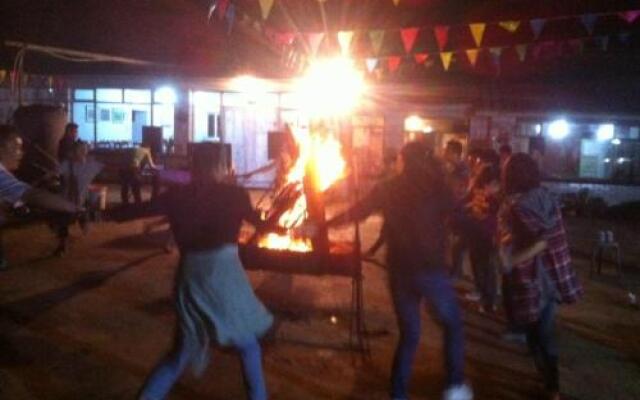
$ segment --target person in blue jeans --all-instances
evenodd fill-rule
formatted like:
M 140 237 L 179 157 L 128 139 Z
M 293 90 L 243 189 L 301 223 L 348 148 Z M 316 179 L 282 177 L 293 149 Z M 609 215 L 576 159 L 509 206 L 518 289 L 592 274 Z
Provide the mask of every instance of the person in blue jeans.
M 428 151 L 424 143 L 412 142 L 404 146 L 397 161 L 398 175 L 376 185 L 368 195 L 344 213 L 338 215 L 327 222 L 329 227 L 342 225 L 354 220 L 361 220 L 375 212 L 382 212 L 385 228 L 383 232 L 387 246 L 387 261 L 389 268 L 389 280 L 400 336 L 393 361 L 390 394 L 393 399 L 408 399 L 407 392 L 412 366 L 420 338 L 420 308 L 424 299 L 429 304 L 442 324 L 444 331 L 447 386 L 443 396 L 444 400 L 471 400 L 473 396 L 471 389 L 465 382 L 464 371 L 464 341 L 460 313 L 446 265 L 447 220 L 451 213 L 454 202 L 441 165 Z
M 168 217 L 174 238 L 180 252 L 180 263 L 176 277 L 175 302 L 177 317 L 176 335 L 172 350 L 158 364 L 147 379 L 139 395 L 139 400 L 159 400 L 165 398 L 187 367 L 191 366 L 196 375 L 201 375 L 209 361 L 211 344 L 235 349 L 240 356 L 248 397 L 252 400 L 267 400 L 267 392 L 262 369 L 261 350 L 258 340 L 271 326 L 273 317 L 255 295 L 239 257 L 237 243 L 240 227 L 243 220 L 251 223 L 257 227 L 262 224 L 260 218 L 251 205 L 248 194 L 244 189 L 224 182 L 227 172 L 225 164 L 208 153 L 194 156 L 191 184 L 174 187 L 156 200 L 155 209 Z

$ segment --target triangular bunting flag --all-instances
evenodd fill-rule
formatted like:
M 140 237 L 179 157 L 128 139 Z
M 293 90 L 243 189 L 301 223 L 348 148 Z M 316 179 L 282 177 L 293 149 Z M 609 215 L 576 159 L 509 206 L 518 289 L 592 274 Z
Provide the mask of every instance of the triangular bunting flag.
M 236 14 L 235 4 L 231 3 L 227 8 L 227 10 L 225 16 L 227 24 L 227 35 L 231 34 L 235 20 Z
M 247 14 L 245 13 L 244 12 L 240 21 L 240 25 L 241 24 L 244 26 L 248 26 L 251 22 L 251 17 Z
M 619 41 L 624 44 L 628 43 L 631 34 L 629 33 L 631 32 L 622 32 L 624 33 L 619 33 L 618 36 Z
M 427 60 L 429 56 L 428 53 L 416 53 L 415 55 L 414 53 L 414 58 L 417 64 L 424 64 L 426 60 Z
M 473 66 L 477 65 L 476 64 L 479 52 L 479 50 L 477 49 L 469 49 L 465 51 L 470 64 Z
M 260 21 L 255 20 L 252 25 L 253 29 L 259 32 L 262 31 L 262 25 Z
M 349 54 L 350 45 L 352 41 L 354 35 L 354 31 L 340 31 L 337 35 L 337 39 L 341 49 L 342 54 L 345 55 Z
M 400 31 L 401 35 L 402 43 L 403 41 L 404 48 L 407 53 L 410 53 L 413 47 L 419 32 L 419 28 L 405 28 Z
M 438 45 L 440 50 L 443 50 L 446 45 L 448 40 L 449 26 L 436 26 L 434 29 L 435 34 Z
M 393 0 L 394 5 L 397 6 L 399 5 L 400 1 L 401 0 Z
M 312 56 L 315 56 L 317 53 L 320 45 L 324 37 L 324 33 L 320 32 L 316 33 L 311 33 L 307 34 L 307 38 L 310 50 Z
M 369 36 L 374 54 L 377 55 L 379 54 L 384 40 L 385 32 L 384 30 L 373 30 L 369 32 Z
M 269 15 L 274 4 L 274 0 L 259 0 L 260 7 L 261 7 L 262 17 L 265 21 L 267 19 Z
M 598 18 L 598 16 L 594 14 L 585 14 L 580 17 L 580 18 L 583 24 L 589 35 L 592 35 L 594 30 L 595 24 Z
M 606 51 L 608 50 L 609 40 L 609 36 L 600 36 L 596 38 L 596 40 L 597 42 L 602 51 Z
M 580 54 L 580 56 L 583 52 L 584 47 L 584 43 L 583 39 L 572 39 L 567 42 L 575 54 Z
M 628 23 L 631 24 L 639 17 L 640 17 L 640 10 L 634 10 L 630 11 L 622 12 L 618 15 Z
M 1 71 L 0 69 L 0 86 L 3 83 L 6 78 L 7 74 L 7 70 L 2 69 Z
M 516 20 L 509 20 L 507 21 L 502 21 L 498 23 L 499 26 L 504 29 L 511 33 L 515 33 L 518 29 L 520 25 L 521 22 Z
M 452 60 L 453 52 L 441 52 L 440 55 L 444 70 L 447 71 L 448 71 L 449 68 Z
M 520 44 L 515 47 L 518 57 L 518 58 L 520 62 L 524 62 L 527 52 L 527 45 L 525 44 Z
M 495 61 L 499 61 L 500 58 L 502 54 L 502 48 L 500 47 L 493 47 L 489 49 L 490 54 L 493 56 L 494 60 Z
M 388 58 L 388 67 L 389 71 L 393 73 L 394 72 L 397 70 L 401 62 L 401 57 L 397 56 L 392 56 Z
M 477 47 L 480 47 L 482 42 L 484 32 L 486 27 L 486 23 L 474 23 L 469 25 L 469 28 L 472 35 L 475 43 Z
M 530 25 L 534 35 L 534 40 L 537 40 L 540 36 L 544 28 L 546 21 L 545 19 L 533 19 L 530 21 Z
M 366 61 L 366 66 L 369 73 L 372 73 L 376 68 L 378 64 L 378 59 L 376 58 L 367 58 Z

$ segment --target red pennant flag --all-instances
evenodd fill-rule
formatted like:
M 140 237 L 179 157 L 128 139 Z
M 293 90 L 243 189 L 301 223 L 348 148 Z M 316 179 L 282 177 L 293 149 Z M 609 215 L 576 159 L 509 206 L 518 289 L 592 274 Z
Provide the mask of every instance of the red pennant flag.
M 401 36 L 405 51 L 408 53 L 410 53 L 413 47 L 419 32 L 419 28 L 406 28 L 401 30 Z
M 398 68 L 401 62 L 401 57 L 397 56 L 393 56 L 388 58 L 388 68 L 390 72 L 395 72 Z
M 435 34 L 438 45 L 440 50 L 443 50 L 446 45 L 448 40 L 449 26 L 436 26 L 434 29 Z
M 625 20 L 627 23 L 632 24 L 639 16 L 640 18 L 640 10 L 631 10 L 633 11 L 629 11 L 623 12 L 619 14 L 621 18 Z
M 420 64 L 424 64 L 426 60 L 427 60 L 429 56 L 428 53 L 418 53 L 414 55 L 414 60 L 415 58 L 416 63 Z

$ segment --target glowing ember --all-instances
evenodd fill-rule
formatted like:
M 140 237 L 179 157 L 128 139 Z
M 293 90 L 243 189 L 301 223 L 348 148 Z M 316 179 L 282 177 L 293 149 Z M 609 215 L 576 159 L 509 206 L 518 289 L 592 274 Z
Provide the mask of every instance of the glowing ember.
M 346 165 L 341 153 L 341 146 L 338 140 L 328 133 L 322 132 L 307 133 L 301 130 L 294 130 L 293 134 L 299 148 L 299 157 L 287 175 L 287 184 L 292 184 L 302 192 L 303 181 L 307 172 L 312 170 L 317 180 L 318 189 L 324 192 L 336 182 L 344 177 Z M 272 233 L 262 238 L 258 243 L 258 247 L 301 252 L 308 252 L 312 250 L 310 239 L 293 237 L 292 231 L 303 223 L 307 216 L 307 199 L 303 193 L 296 201 L 294 205 L 279 218 L 279 225 L 289 230 L 287 235 L 280 235 Z

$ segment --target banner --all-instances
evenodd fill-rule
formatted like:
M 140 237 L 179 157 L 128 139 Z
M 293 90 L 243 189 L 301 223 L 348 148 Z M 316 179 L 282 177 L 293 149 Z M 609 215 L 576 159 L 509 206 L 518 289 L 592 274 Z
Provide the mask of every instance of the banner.
M 440 50 L 443 50 L 446 45 L 448 40 L 449 26 L 436 26 L 434 29 L 436 39 Z
M 350 46 L 354 35 L 354 31 L 340 31 L 337 35 L 337 39 L 341 49 L 341 54 L 345 55 L 349 54 Z
M 384 30 L 373 30 L 369 32 L 369 36 L 374 54 L 379 55 L 384 40 L 385 32 Z
M 444 70 L 447 71 L 448 71 L 449 68 L 452 60 L 453 52 L 441 52 L 440 55 Z
M 474 23 L 469 25 L 469 28 L 472 35 L 475 43 L 477 47 L 480 47 L 481 45 L 486 25 L 485 23 Z
M 262 14 L 262 18 L 265 20 L 267 19 L 269 15 L 274 4 L 274 0 L 259 0 L 259 2 Z
M 405 28 L 400 31 L 401 35 L 402 43 L 403 41 L 404 48 L 407 53 L 410 53 L 413 48 L 415 42 L 419 32 L 419 28 Z
M 502 21 L 498 23 L 499 26 L 507 31 L 511 33 L 515 33 L 518 29 L 520 25 L 521 22 L 516 20 L 509 20 L 507 21 Z
M 401 57 L 399 56 L 393 56 L 388 58 L 388 67 L 389 71 L 393 73 L 394 72 L 397 70 L 401 62 Z
M 543 30 L 546 23 L 546 19 L 533 19 L 530 21 L 530 25 L 534 35 L 534 40 L 537 40 L 540 36 Z
M 580 17 L 581 20 L 585 28 L 589 35 L 592 35 L 594 30 L 595 24 L 598 18 L 598 16 L 594 14 L 585 14 Z
M 467 49 L 466 52 L 466 54 L 470 64 L 475 67 L 475 65 L 476 65 L 479 53 L 479 50 L 477 49 Z

